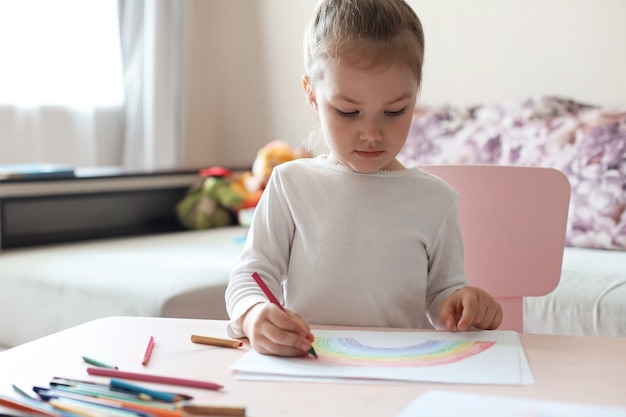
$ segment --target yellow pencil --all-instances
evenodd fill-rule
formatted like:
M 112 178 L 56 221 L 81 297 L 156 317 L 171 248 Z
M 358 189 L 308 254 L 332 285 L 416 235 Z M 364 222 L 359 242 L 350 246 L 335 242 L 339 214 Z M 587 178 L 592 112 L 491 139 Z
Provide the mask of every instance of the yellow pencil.
M 238 340 L 218 338 L 205 336 L 195 335 L 191 335 L 191 341 L 194 343 L 204 344 L 209 345 L 222 347 L 235 348 L 241 347 L 244 344 Z

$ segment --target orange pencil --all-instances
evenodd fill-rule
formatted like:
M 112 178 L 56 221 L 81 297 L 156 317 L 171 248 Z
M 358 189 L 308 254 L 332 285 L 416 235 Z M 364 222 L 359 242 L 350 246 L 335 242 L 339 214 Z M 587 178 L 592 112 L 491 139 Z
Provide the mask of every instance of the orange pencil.
M 142 365 L 145 366 L 148 364 L 155 343 L 154 341 L 154 337 L 152 336 L 151 335 L 148 341 L 148 344 L 145 351 L 142 362 Z
M 28 413 L 51 416 L 52 417 L 58 417 L 59 413 L 56 412 L 52 409 L 48 409 L 48 405 L 44 403 L 40 403 L 36 400 L 32 400 L 17 399 L 9 397 L 6 397 L 0 394 L 0 405 L 6 407 L 16 410 L 22 411 Z

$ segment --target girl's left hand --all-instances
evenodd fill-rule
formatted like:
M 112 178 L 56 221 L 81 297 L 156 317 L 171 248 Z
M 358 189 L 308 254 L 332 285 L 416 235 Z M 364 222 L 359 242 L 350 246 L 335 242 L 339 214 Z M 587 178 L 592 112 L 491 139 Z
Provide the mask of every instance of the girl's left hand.
M 485 291 L 476 287 L 466 286 L 449 295 L 444 301 L 441 306 L 439 316 L 440 322 L 443 323 L 448 330 L 454 330 L 465 331 L 471 326 L 481 329 L 492 330 L 498 328 L 501 324 L 503 315 L 501 306 L 494 298 Z

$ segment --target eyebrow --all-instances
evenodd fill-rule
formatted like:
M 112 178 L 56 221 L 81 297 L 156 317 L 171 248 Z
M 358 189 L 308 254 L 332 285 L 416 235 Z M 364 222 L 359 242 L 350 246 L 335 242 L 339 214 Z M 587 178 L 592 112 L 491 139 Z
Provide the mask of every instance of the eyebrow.
M 411 92 L 407 92 L 388 102 L 384 104 L 387 105 L 392 105 L 394 104 L 410 98 L 412 97 L 412 93 Z M 338 94 L 334 96 L 334 99 L 345 101 L 351 104 L 359 105 L 360 103 L 350 97 L 347 96 L 343 94 Z

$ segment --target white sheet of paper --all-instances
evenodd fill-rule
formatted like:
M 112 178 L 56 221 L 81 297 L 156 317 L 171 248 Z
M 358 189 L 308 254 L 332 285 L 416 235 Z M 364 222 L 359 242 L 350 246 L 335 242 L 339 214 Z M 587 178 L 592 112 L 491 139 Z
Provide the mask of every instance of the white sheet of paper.
M 551 417 L 626 417 L 626 408 L 618 407 L 598 406 L 574 403 L 514 398 L 479 394 L 462 393 L 447 391 L 428 391 L 415 400 L 399 413 L 396 417 L 413 417 L 417 416 L 440 417 L 460 416 L 467 417 L 528 417 L 532 416 Z
M 471 332 L 415 331 L 372 331 L 318 330 L 313 332 L 316 338 L 315 348 L 320 358 L 307 357 L 291 358 L 262 355 L 252 349 L 231 366 L 237 379 L 282 380 L 292 380 L 317 382 L 368 381 L 374 382 L 389 381 L 411 381 L 474 384 L 526 385 L 535 383 L 517 333 L 512 331 L 481 331 Z

